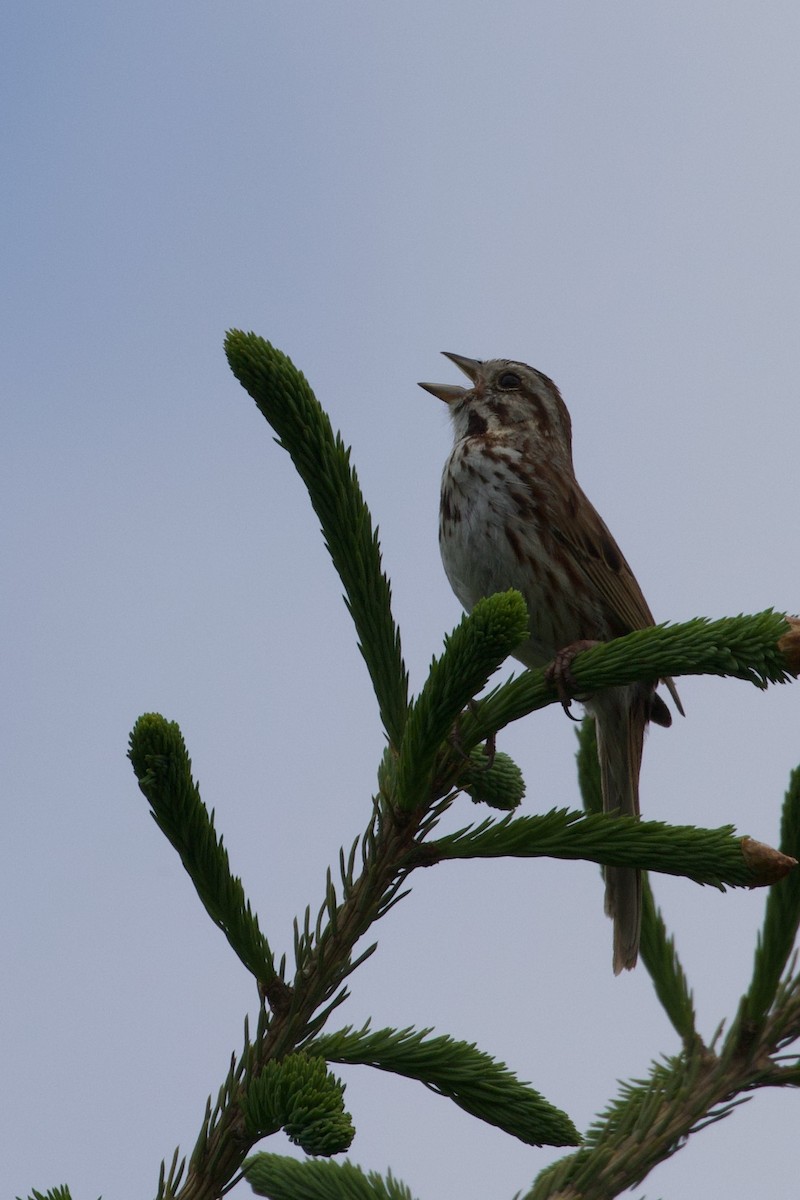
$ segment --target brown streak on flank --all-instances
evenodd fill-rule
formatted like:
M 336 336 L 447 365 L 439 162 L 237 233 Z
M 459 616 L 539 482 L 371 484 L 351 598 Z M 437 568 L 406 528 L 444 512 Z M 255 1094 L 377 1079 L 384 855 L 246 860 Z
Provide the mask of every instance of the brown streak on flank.
M 556 596 L 559 594 L 558 587 L 559 582 L 555 570 L 544 561 L 533 564 L 541 577 L 543 589 L 546 595 L 551 596 Z
M 526 555 L 522 540 L 516 530 L 507 525 L 504 531 L 515 557 L 519 563 L 524 563 Z
M 514 489 L 510 494 L 519 508 L 520 514 L 540 519 L 547 514 L 548 508 L 545 489 L 540 486 L 535 478 L 530 472 L 527 462 L 523 460 L 508 459 L 506 464 L 509 471 L 514 474 L 522 485 L 521 489 Z
M 577 592 L 586 586 L 586 578 L 583 572 L 570 554 L 563 555 L 563 560 L 559 564 L 562 573 L 566 576 L 567 584 L 567 590 L 573 592 Z M 596 636 L 593 632 L 592 636 Z
M 518 515 L 522 517 L 531 517 L 535 515 L 535 507 L 532 499 L 530 495 L 524 491 L 513 489 L 509 489 L 509 496 L 516 506 Z

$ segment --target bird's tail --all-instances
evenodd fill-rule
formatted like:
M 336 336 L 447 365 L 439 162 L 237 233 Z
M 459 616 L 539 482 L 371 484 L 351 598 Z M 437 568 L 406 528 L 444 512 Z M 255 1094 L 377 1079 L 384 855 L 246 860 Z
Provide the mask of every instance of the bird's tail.
M 593 697 L 591 707 L 596 719 L 597 739 L 604 812 L 619 815 L 639 815 L 639 779 L 645 730 L 650 714 L 651 694 L 639 684 L 628 687 L 609 689 Z M 613 966 L 615 974 L 635 966 L 638 958 L 641 922 L 641 873 L 637 868 L 607 866 L 605 870 L 605 911 L 614 921 L 613 944 Z

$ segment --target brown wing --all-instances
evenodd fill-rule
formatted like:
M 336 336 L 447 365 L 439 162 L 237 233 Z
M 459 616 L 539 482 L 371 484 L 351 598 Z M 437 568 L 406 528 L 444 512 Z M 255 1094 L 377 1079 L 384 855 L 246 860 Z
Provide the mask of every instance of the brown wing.
M 607 526 L 576 483 L 572 482 L 565 499 L 569 519 L 562 526 L 554 525 L 551 531 L 563 548 L 567 550 L 598 598 L 612 638 L 654 625 L 655 621 L 635 576 Z M 671 720 L 668 709 L 658 697 L 654 697 L 654 706 L 649 717 L 660 724 L 669 724 Z M 683 715 L 683 709 L 673 681 L 668 677 L 665 682 L 679 712 Z
M 654 619 L 635 576 L 606 525 L 576 483 L 572 482 L 567 494 L 564 498 L 567 520 L 554 526 L 552 532 L 563 548 L 567 550 L 597 596 L 612 636 L 618 636 L 653 625 Z

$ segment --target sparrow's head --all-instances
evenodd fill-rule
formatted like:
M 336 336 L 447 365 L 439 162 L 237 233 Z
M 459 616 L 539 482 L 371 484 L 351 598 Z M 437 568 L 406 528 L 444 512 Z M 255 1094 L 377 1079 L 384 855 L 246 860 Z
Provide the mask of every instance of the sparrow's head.
M 471 381 L 472 387 L 419 383 L 421 387 L 448 404 L 454 427 L 456 441 L 466 437 L 528 434 L 549 441 L 571 454 L 571 423 L 568 411 L 555 384 L 544 374 L 521 362 L 502 359 L 482 361 L 447 352 L 443 352 Z

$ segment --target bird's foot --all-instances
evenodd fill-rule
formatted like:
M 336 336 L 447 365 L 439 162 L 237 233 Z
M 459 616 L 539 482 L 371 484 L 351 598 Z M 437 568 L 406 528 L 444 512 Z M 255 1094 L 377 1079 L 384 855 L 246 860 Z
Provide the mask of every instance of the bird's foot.
M 597 640 L 584 639 L 576 641 L 557 651 L 553 661 L 545 670 L 546 679 L 554 686 L 563 709 L 569 718 L 575 721 L 580 720 L 570 712 L 572 699 L 582 699 L 577 693 L 577 685 L 571 670 L 571 665 L 575 657 L 587 650 L 591 649 L 600 644 Z

